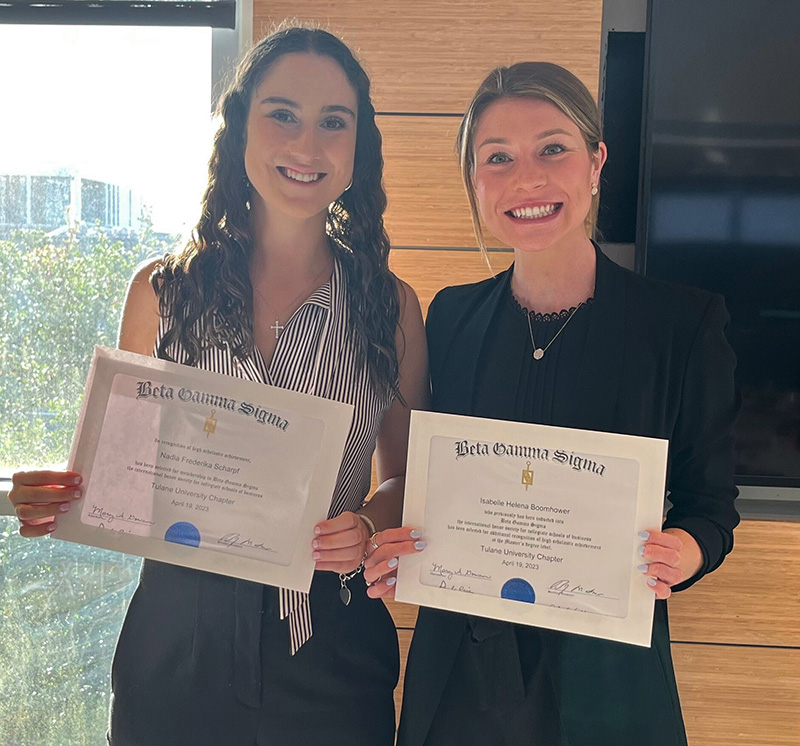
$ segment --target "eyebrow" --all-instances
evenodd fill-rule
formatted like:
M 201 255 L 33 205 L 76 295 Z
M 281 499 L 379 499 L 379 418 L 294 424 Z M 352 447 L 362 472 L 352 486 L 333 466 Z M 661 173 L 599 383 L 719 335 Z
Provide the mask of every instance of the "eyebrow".
M 556 129 L 548 130 L 538 134 L 537 139 L 540 140 L 558 134 L 573 137 L 573 134 L 565 130 L 556 128 Z M 488 138 L 481 142 L 478 148 L 480 148 L 490 144 L 496 144 L 507 145 L 509 141 L 505 138 L 492 137 L 494 138 Z
M 544 139 L 553 135 L 559 134 L 568 136 L 573 137 L 573 133 L 567 131 L 559 128 L 554 129 L 543 132 L 538 135 L 538 139 Z
M 343 105 L 332 105 L 323 107 L 322 111 L 326 113 L 342 113 L 346 114 L 350 116 L 354 119 L 356 119 L 356 114 L 350 108 Z
M 478 149 L 489 144 L 508 144 L 508 140 L 504 138 L 488 138 L 479 144 Z
M 286 106 L 298 110 L 303 109 L 297 102 L 283 97 L 275 96 L 270 96 L 260 100 L 260 105 L 269 104 L 276 104 Z M 343 113 L 348 115 L 355 120 L 356 116 L 355 112 L 348 107 L 343 105 L 329 105 L 322 108 L 322 113 Z

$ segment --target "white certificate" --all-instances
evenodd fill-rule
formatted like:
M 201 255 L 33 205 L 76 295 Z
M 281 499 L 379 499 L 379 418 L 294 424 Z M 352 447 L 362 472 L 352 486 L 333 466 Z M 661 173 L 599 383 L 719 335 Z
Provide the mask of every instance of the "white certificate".
M 640 563 L 638 531 L 661 526 L 668 445 L 666 440 L 416 411 L 412 412 L 403 524 L 421 528 L 428 545 L 424 552 L 400 559 L 396 597 L 400 601 L 640 645 L 649 647 L 655 596 L 637 567 Z
M 59 519 L 54 537 L 305 592 L 309 590 L 314 568 L 310 547 L 314 524 L 327 517 L 354 408 L 350 405 L 130 353 L 97 347 L 90 369 L 82 409 L 70 456 L 70 467 L 84 476 L 84 497 Z

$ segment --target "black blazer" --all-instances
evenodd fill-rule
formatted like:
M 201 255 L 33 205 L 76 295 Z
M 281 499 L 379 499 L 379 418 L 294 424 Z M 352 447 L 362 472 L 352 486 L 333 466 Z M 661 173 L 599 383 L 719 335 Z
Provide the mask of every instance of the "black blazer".
M 673 589 L 681 591 L 718 566 L 732 547 L 738 516 L 733 504 L 737 492 L 733 479 L 733 424 L 740 405 L 733 378 L 735 358 L 724 333 L 729 319 L 721 296 L 640 276 L 613 264 L 597 247 L 597 273 L 588 344 L 569 410 L 556 425 L 670 439 L 667 483 L 670 507 L 664 526 L 683 528 L 697 539 L 704 556 L 698 575 Z M 683 746 L 686 742 L 670 655 L 666 602 L 657 602 L 651 649 L 541 629 L 544 659 L 557 701 L 564 739 L 570 746 Z M 470 634 L 486 683 L 480 692 L 464 691 L 465 706 L 512 708 L 525 696 L 513 624 L 421 608 L 409 657 L 398 746 L 422 746 L 464 635 Z M 494 312 L 512 275 L 510 270 L 483 282 L 443 289 L 432 301 L 427 319 L 434 410 L 471 416 L 478 359 Z M 509 746 L 536 743 L 535 735 L 506 734 Z

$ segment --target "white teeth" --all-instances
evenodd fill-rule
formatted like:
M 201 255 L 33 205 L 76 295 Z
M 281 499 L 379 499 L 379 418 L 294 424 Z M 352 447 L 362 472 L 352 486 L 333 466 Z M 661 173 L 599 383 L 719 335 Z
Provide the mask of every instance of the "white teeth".
M 528 207 L 516 209 L 510 211 L 514 218 L 533 219 L 541 218 L 554 214 L 558 208 L 558 204 L 551 204 L 542 206 Z
M 286 176 L 294 180 L 306 183 L 317 181 L 321 178 L 321 173 L 301 173 L 285 167 L 283 170 Z

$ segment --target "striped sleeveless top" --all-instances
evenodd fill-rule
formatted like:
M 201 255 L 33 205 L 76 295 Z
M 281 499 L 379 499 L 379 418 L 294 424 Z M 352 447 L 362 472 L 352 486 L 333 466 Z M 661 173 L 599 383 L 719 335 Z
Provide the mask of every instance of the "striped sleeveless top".
M 241 361 L 233 356 L 228 348 L 209 347 L 203 351 L 195 367 L 351 404 L 355 409 L 328 515 L 330 519 L 345 511 L 356 511 L 370 490 L 372 457 L 383 416 L 391 403 L 391 395 L 376 391 L 370 381 L 366 365 L 358 365 L 348 325 L 349 311 L 346 301 L 346 275 L 338 260 L 334 259 L 334 268 L 329 281 L 312 293 L 286 324 L 279 337 L 272 359 L 268 366 L 257 348 L 248 360 Z M 280 617 L 289 619 L 290 649 L 292 656 L 312 635 L 311 612 L 307 594 L 280 588 Z M 176 342 L 167 351 L 177 363 L 183 363 L 188 355 Z M 161 319 L 156 348 L 173 321 L 170 314 Z M 309 551 L 312 537 L 308 536 Z

